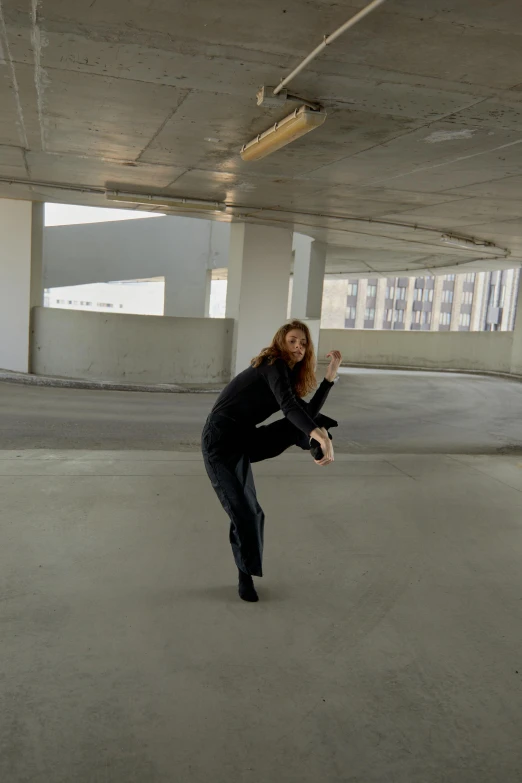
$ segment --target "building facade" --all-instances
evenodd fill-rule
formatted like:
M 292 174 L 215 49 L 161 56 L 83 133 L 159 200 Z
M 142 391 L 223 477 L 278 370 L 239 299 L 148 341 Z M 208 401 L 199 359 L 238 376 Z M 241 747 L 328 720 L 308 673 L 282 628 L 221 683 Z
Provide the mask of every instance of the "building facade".
M 326 277 L 323 302 L 322 328 L 331 328 L 430 331 L 508 331 L 514 328 L 517 296 L 520 279 L 520 269 L 491 272 L 469 273 L 457 275 L 453 274 L 441 276 L 356 279 Z

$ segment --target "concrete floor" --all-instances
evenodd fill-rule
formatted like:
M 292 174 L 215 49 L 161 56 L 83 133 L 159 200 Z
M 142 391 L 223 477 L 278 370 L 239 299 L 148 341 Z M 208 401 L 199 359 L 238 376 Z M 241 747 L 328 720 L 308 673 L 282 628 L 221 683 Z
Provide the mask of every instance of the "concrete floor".
M 522 457 L 484 454 L 341 454 L 329 468 L 318 468 L 302 451 L 254 467 L 259 497 L 267 515 L 265 578 L 258 581 L 261 603 L 247 606 L 236 597 L 225 513 L 218 504 L 192 440 L 182 451 L 171 448 L 175 438 L 192 439 L 213 398 L 194 395 L 125 395 L 5 386 L 1 388 L 3 430 L 0 457 L 0 658 L 1 662 L 0 781 L 8 783 L 255 783 L 519 783 L 522 779 L 522 568 Z M 336 408 L 369 442 L 356 448 L 411 444 L 417 424 L 433 434 L 434 451 L 451 442 L 440 413 L 444 401 L 462 444 L 472 445 L 473 419 L 484 427 L 474 442 L 490 449 L 520 441 L 519 385 L 490 379 L 354 373 L 335 389 Z M 408 405 L 403 411 L 395 405 L 400 382 Z M 350 411 L 341 411 L 341 399 L 350 399 Z M 120 437 L 120 449 L 111 451 L 108 444 Z
M 6 451 L 0 452 L 0 484 L 3 502 L 0 544 L 2 689 L 0 779 L 8 783 L 216 783 L 274 781 L 281 783 L 489 783 L 522 781 L 522 514 L 522 463 L 515 457 L 377 456 L 342 456 L 328 469 L 317 468 L 305 455 L 289 456 L 255 468 L 259 495 L 267 514 L 266 578 L 259 580 L 261 602 L 245 605 L 236 597 L 224 515 L 218 506 L 197 454 L 166 452 Z
M 450 374 L 349 369 L 343 368 L 340 382 L 334 387 L 325 410 L 339 421 L 341 427 L 334 433 L 337 453 L 497 453 L 501 450 L 522 451 L 522 385 L 518 382 L 499 378 Z M 215 399 L 216 394 L 151 394 L 135 392 L 105 392 L 71 389 L 41 388 L 0 383 L 0 412 L 2 419 L 0 448 L 131 449 L 199 450 L 200 434 L 205 419 Z

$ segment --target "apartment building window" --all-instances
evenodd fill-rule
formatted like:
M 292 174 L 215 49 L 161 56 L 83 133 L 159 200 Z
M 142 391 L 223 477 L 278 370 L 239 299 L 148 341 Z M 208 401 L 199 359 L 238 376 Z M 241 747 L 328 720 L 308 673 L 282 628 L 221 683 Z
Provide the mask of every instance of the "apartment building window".
M 462 296 L 462 304 L 471 305 L 473 302 L 473 292 L 464 292 Z
M 403 323 L 404 321 L 404 310 L 396 310 L 394 314 L 394 323 Z
M 432 289 L 425 289 L 424 292 L 424 302 L 433 302 L 433 298 L 434 290 Z
M 499 307 L 503 307 L 504 305 L 505 300 L 506 286 L 501 284 L 500 293 Z
M 453 291 L 449 290 L 444 290 L 442 293 L 442 302 L 445 303 L 452 303 L 454 294 Z
M 406 287 L 397 287 L 397 297 L 396 295 L 397 300 L 405 300 L 406 298 Z
M 462 313 L 460 316 L 459 325 L 463 327 L 469 327 L 471 323 L 471 315 L 467 313 Z
M 352 283 L 348 284 L 348 291 L 347 295 L 350 296 L 357 296 L 358 294 L 358 283 Z
M 475 281 L 475 273 L 469 273 L 465 275 L 465 282 L 470 283 L 476 282 Z
M 421 324 L 426 325 L 427 325 L 431 324 L 431 320 L 432 314 L 430 311 L 422 311 L 421 314 Z
M 356 316 L 356 307 L 348 307 L 346 310 L 346 319 L 349 320 L 355 320 Z
M 418 301 L 422 301 L 423 297 L 424 289 L 422 288 L 416 288 L 415 291 L 415 300 Z
M 371 321 L 375 319 L 375 309 L 373 308 L 366 308 L 365 311 L 365 321 Z
M 451 275 L 446 275 L 444 276 L 444 280 L 449 281 L 455 281 L 455 275 L 453 274 Z
M 377 293 L 377 286 L 375 285 L 368 285 L 367 290 L 367 297 L 372 297 L 370 298 L 376 297 Z
M 395 287 L 393 286 L 388 286 L 386 289 L 386 299 L 393 299 L 395 295 Z
M 451 321 L 451 314 L 449 313 L 444 312 L 440 314 L 439 324 L 442 326 L 446 326 L 450 325 Z
M 418 310 L 414 312 L 412 318 L 412 322 L 415 324 L 420 324 L 421 310 Z
M 391 322 L 392 320 L 393 315 L 393 311 L 392 309 L 388 309 L 385 311 L 384 320 L 386 322 Z

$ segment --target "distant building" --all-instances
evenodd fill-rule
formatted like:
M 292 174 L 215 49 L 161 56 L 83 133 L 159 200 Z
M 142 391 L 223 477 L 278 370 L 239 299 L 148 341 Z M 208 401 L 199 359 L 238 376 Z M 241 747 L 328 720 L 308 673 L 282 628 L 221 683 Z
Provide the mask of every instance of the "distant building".
M 520 279 L 520 269 L 426 277 L 408 277 L 355 279 L 326 276 L 323 298 L 322 328 L 330 328 L 431 331 L 508 331 L 514 328 L 518 288 Z

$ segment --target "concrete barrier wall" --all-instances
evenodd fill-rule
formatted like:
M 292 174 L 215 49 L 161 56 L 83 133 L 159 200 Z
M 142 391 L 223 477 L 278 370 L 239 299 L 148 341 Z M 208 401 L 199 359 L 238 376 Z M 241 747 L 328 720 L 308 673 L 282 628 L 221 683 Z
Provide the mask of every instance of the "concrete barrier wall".
M 135 383 L 203 383 L 226 382 L 230 377 L 233 322 L 229 319 L 182 318 L 94 313 L 38 307 L 34 309 L 34 336 L 32 354 L 32 366 L 34 374 Z
M 182 318 L 95 313 L 39 307 L 34 309 L 34 336 L 32 352 L 32 367 L 35 374 L 130 383 L 224 383 L 230 379 L 233 324 L 231 319 Z M 342 351 L 344 363 L 365 366 L 409 367 L 423 369 L 510 373 L 519 371 L 517 366 L 512 368 L 513 332 L 402 332 L 340 329 L 320 331 L 319 360 L 323 360 L 326 353 L 335 347 Z
M 513 339 L 513 332 L 407 332 L 339 329 L 339 330 L 321 330 L 319 349 L 319 360 L 323 360 L 326 353 L 334 347 L 343 353 L 343 361 L 348 364 L 375 366 L 406 367 L 440 370 L 460 370 L 511 373 Z

